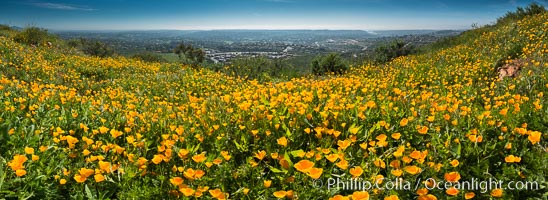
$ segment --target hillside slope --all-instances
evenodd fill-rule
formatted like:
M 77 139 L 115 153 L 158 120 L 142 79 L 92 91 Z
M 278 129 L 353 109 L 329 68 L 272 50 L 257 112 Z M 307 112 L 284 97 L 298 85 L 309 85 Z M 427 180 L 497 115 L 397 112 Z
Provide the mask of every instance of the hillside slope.
M 413 199 L 486 198 L 497 197 L 508 199 L 547 198 L 548 154 L 548 102 L 543 96 L 548 90 L 548 13 L 537 15 L 495 26 L 471 30 L 460 36 L 458 44 L 423 54 L 398 58 L 384 66 L 364 66 L 353 69 L 344 76 L 322 77 L 306 77 L 278 83 L 261 83 L 239 79 L 206 70 L 195 70 L 188 67 L 149 63 L 122 58 L 99 58 L 65 54 L 54 48 L 24 46 L 3 35 L 0 39 L 0 198 L 32 197 L 36 199 L 69 198 L 169 198 L 260 199 L 275 198 L 318 199 L 360 199 Z M 450 182 L 467 181 L 482 181 L 497 180 L 539 184 L 534 188 L 515 190 L 484 186 L 473 188 L 460 187 Z M 515 59 L 528 60 L 517 77 L 498 80 L 496 68 Z M 376 184 L 380 187 L 355 191 L 356 187 L 336 188 L 331 181 L 347 181 L 353 177 Z M 404 186 L 389 188 L 396 180 Z M 432 180 L 444 181 L 434 189 Z

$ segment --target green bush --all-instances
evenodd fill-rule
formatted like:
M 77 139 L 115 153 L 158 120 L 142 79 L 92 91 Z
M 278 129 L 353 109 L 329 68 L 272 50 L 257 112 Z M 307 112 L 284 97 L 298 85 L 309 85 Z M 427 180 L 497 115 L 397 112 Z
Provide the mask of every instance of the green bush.
M 536 3 L 533 3 L 526 7 L 527 8 L 518 7 L 516 11 L 511 11 L 505 14 L 504 16 L 497 19 L 497 24 L 500 24 L 505 23 L 511 21 L 516 21 L 520 19 L 522 19 L 527 16 L 531 16 L 542 13 L 546 11 L 545 7 Z
M 28 27 L 23 30 L 15 35 L 14 40 L 17 42 L 29 45 L 33 45 L 37 46 L 45 43 L 46 42 L 50 42 L 55 39 L 54 38 L 53 36 L 49 35 L 46 29 L 42 29 L 37 27 Z
M 168 61 L 161 56 L 162 55 L 155 54 L 151 52 L 140 52 L 142 53 L 138 53 L 130 57 L 132 58 L 147 62 L 166 62 Z
M 174 48 L 173 53 L 177 54 L 181 60 L 183 64 L 188 64 L 195 68 L 199 65 L 197 64 L 203 63 L 205 60 L 205 53 L 202 49 L 196 48 L 194 48 L 191 44 L 185 45 L 184 43 L 180 43 L 179 45 Z
M 94 41 L 88 40 L 81 38 L 83 39 L 80 39 L 81 50 L 86 54 L 93 56 L 102 57 L 109 57 L 114 55 L 114 51 L 109 47 L 105 44 L 99 41 Z
M 2 24 L 0 24 L 0 31 L 8 31 L 12 30 L 10 26 Z
M 76 48 L 81 47 L 81 41 L 76 39 L 72 39 L 67 41 L 67 46 L 72 48 Z
M 312 70 L 315 75 L 324 75 L 328 73 L 340 74 L 344 74 L 348 69 L 348 67 L 344 62 L 340 55 L 336 53 L 332 53 L 328 55 L 323 57 L 318 57 L 312 61 Z
M 375 54 L 374 58 L 375 62 L 380 63 L 385 63 L 390 61 L 395 58 L 411 54 L 415 52 L 415 47 L 412 45 L 401 40 L 393 40 L 392 42 L 383 44 L 376 48 L 375 50 Z
M 245 57 L 237 58 L 232 60 L 230 65 L 224 68 L 223 70 L 226 74 L 239 77 L 250 79 L 261 79 L 270 73 L 274 69 L 271 69 L 272 65 L 272 61 L 265 57 Z

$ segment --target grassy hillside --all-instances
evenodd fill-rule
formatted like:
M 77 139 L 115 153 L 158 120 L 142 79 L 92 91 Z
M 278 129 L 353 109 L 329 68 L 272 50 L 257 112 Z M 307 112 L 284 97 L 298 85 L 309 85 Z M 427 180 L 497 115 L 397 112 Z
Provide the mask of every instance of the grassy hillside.
M 87 57 L 45 45 L 33 47 L 17 43 L 9 36 L 0 35 L 0 180 L 0 198 L 63 199 L 176 199 L 270 199 L 274 198 L 303 199 L 483 199 L 498 198 L 507 199 L 548 198 L 548 154 L 548 102 L 544 96 L 548 91 L 548 13 L 502 22 L 497 25 L 468 31 L 452 41 L 417 55 L 397 58 L 384 66 L 364 66 L 351 69 L 345 76 L 305 77 L 277 83 L 261 83 L 239 79 L 210 71 L 169 64 L 146 63 L 131 59 Z M 528 60 L 517 77 L 498 80 L 497 68 L 516 59 Z M 329 183 L 339 177 L 341 182 L 354 177 L 374 184 L 372 188 L 364 191 L 338 187 Z M 478 181 L 501 180 L 503 189 L 482 185 L 475 188 L 462 187 L 455 184 L 474 179 Z M 536 188 L 511 190 L 506 184 L 510 182 L 537 183 Z M 394 187 L 396 179 L 404 185 Z

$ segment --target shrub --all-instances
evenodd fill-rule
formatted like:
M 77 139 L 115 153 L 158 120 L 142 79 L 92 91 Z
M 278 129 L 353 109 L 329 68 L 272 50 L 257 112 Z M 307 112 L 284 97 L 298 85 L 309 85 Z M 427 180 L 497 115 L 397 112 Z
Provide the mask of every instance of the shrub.
M 114 51 L 105 44 L 99 41 L 94 41 L 88 40 L 81 38 L 80 41 L 81 46 L 81 50 L 86 54 L 93 56 L 102 57 L 109 57 L 113 55 L 114 55 Z
M 531 4 L 525 8 L 519 7 L 515 11 L 511 11 L 505 14 L 504 16 L 497 19 L 497 23 L 504 23 L 510 21 L 515 21 L 521 19 L 522 19 L 527 16 L 530 16 L 546 12 L 546 10 L 543 6 L 536 3 Z
M 72 48 L 77 48 L 81 46 L 81 41 L 76 39 L 72 39 L 68 41 L 67 40 L 67 45 Z
M 264 57 L 243 57 L 241 58 L 237 58 L 232 60 L 230 65 L 223 70 L 226 74 L 249 79 L 261 79 L 265 75 L 269 74 L 272 69 L 270 69 L 272 66 L 272 61 Z
M 15 35 L 14 40 L 17 42 L 29 45 L 34 45 L 36 46 L 44 43 L 48 41 L 49 40 L 54 40 L 53 36 L 49 35 L 46 29 L 42 29 L 37 27 L 28 27 L 23 30 Z
M 0 31 L 8 31 L 12 30 L 10 26 L 2 24 L 0 24 Z
M 140 60 L 147 62 L 166 62 L 168 61 L 161 56 L 162 55 L 155 54 L 151 52 L 142 52 L 136 54 L 131 57 L 132 58 Z
M 385 63 L 392 60 L 393 59 L 402 56 L 408 55 L 415 52 L 415 47 L 409 43 L 405 43 L 404 41 L 400 40 L 393 40 L 392 42 L 383 44 L 376 48 L 375 51 L 375 59 L 374 57 L 375 62 L 380 63 Z
M 188 64 L 195 68 L 199 65 L 197 64 L 203 63 L 205 59 L 205 53 L 202 49 L 194 48 L 191 44 L 185 45 L 184 43 L 180 43 L 179 45 L 174 48 L 173 52 L 178 55 L 184 64 Z
M 315 75 L 324 75 L 328 73 L 341 74 L 342 74 L 348 70 L 348 67 L 344 62 L 340 55 L 336 53 L 332 53 L 328 55 L 323 57 L 318 57 L 312 61 L 312 70 Z

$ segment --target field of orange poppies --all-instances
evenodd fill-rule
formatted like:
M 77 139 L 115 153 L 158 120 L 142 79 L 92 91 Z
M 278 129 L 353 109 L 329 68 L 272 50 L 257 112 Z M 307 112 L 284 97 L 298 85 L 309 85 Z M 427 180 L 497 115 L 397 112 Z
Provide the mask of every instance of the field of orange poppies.
M 271 199 L 506 199 L 548 198 L 548 186 L 548 102 L 544 96 L 548 90 L 548 14 L 544 13 L 520 20 L 467 31 L 457 38 L 458 44 L 437 50 L 399 58 L 383 66 L 366 65 L 353 68 L 343 76 L 305 77 L 287 81 L 261 82 L 243 80 L 207 70 L 169 64 L 149 63 L 123 58 L 98 58 L 45 46 L 31 47 L 17 43 L 8 36 L 0 36 L 0 199 L 32 198 L 37 199 Z M 473 179 L 537 183 L 536 188 L 511 189 L 507 187 L 473 188 L 460 187 L 457 182 Z M 383 186 L 398 181 L 413 182 L 410 188 L 375 187 L 357 190 L 329 185 L 333 179 L 367 181 Z M 499 80 L 495 63 L 507 63 L 517 59 L 527 60 L 517 77 Z M 435 180 L 450 183 L 448 187 L 436 187 Z

